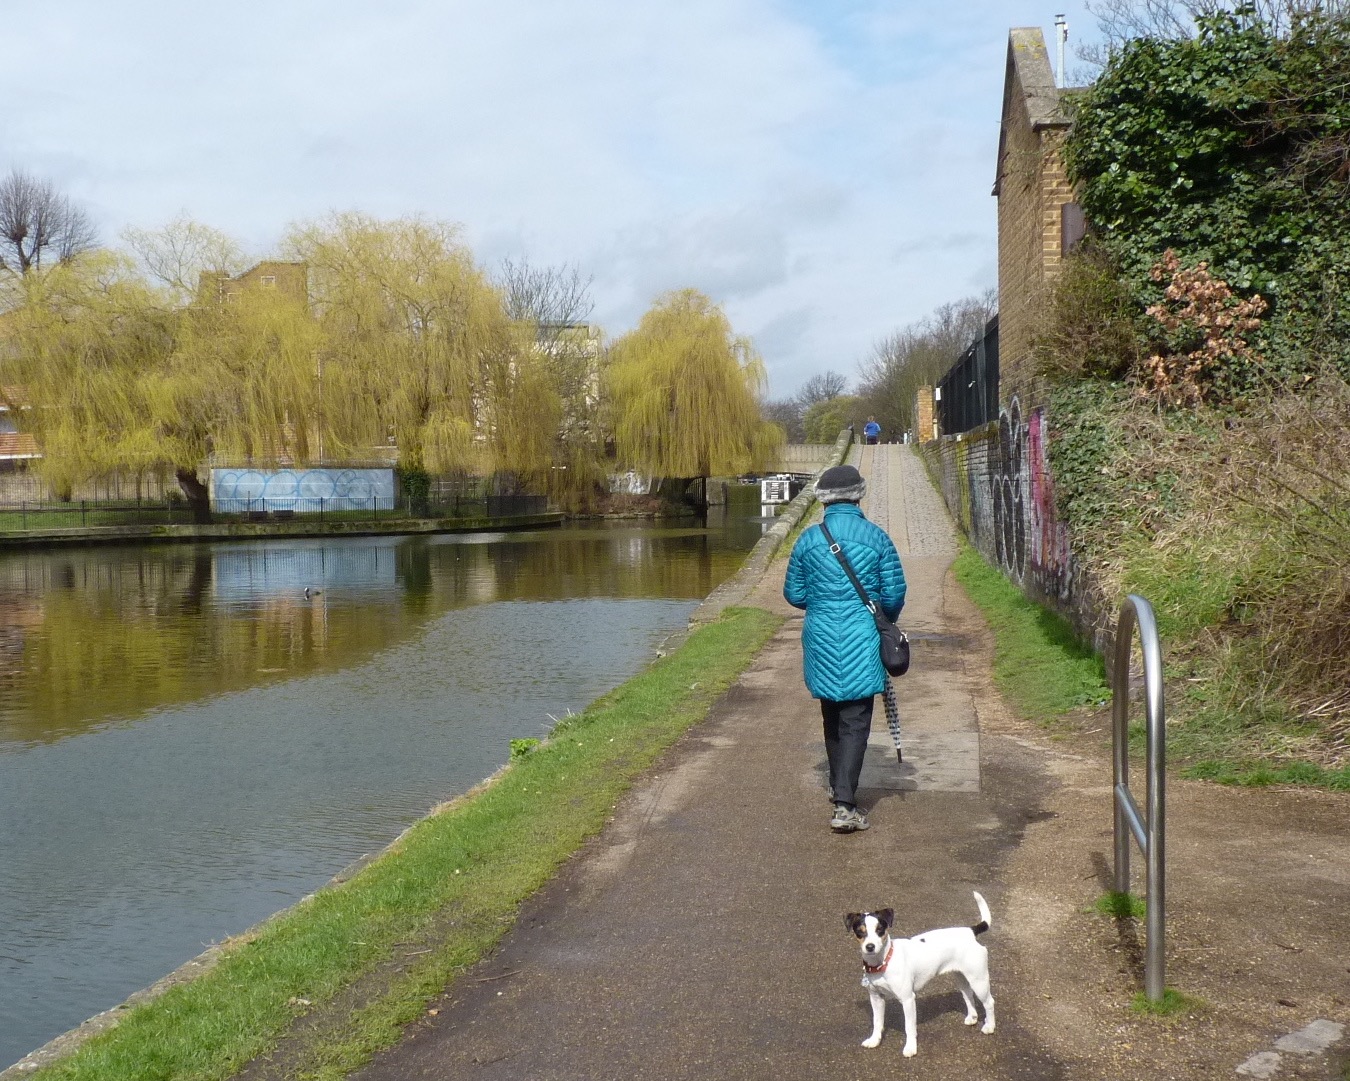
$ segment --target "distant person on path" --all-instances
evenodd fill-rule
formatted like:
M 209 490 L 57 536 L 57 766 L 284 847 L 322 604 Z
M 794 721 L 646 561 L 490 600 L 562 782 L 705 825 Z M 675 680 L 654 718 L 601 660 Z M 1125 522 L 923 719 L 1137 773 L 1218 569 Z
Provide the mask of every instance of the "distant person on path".
M 874 417 L 870 415 L 863 429 L 866 444 L 871 445 L 877 444 L 881 430 L 880 424 L 876 422 Z
M 805 530 L 791 552 L 784 588 L 785 600 L 806 613 L 802 634 L 804 680 L 813 697 L 820 700 L 829 769 L 830 797 L 835 806 L 830 827 L 839 834 L 868 829 L 869 822 L 856 803 L 856 792 L 870 730 L 874 696 L 883 690 L 887 675 L 880 659 L 877 626 L 829 545 L 820 526 Z M 860 505 L 866 483 L 855 467 L 844 465 L 826 470 L 816 483 L 816 495 L 825 506 L 824 521 L 869 595 L 893 621 L 904 606 L 907 585 L 899 556 L 887 532 L 864 518 Z

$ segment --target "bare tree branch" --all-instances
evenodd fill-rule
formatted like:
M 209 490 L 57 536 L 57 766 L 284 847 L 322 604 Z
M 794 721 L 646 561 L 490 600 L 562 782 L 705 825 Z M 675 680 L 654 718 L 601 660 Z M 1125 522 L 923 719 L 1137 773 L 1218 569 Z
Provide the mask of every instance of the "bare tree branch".
M 1277 35 L 1286 34 L 1297 21 L 1310 15 L 1319 14 L 1334 17 L 1350 16 L 1350 0 L 1087 0 L 1086 8 L 1097 20 L 1104 44 L 1081 47 L 1076 51 L 1081 58 L 1096 66 L 1102 65 L 1111 51 L 1134 39 L 1182 40 L 1195 36 L 1197 19 L 1223 12 L 1234 12 L 1242 8 L 1251 8 L 1253 19 Z
M 572 264 L 538 267 L 524 261 L 505 259 L 495 282 L 504 295 L 507 314 L 512 320 L 532 322 L 537 326 L 540 342 L 551 342 L 564 331 L 586 324 L 594 309 L 594 302 L 590 295 L 592 277 L 583 278 L 578 267 Z
M 843 394 L 847 386 L 847 377 L 835 371 L 827 371 L 809 378 L 798 393 L 796 400 L 803 412 L 815 404 L 833 399 Z
M 202 273 L 236 275 L 244 269 L 245 260 L 237 244 L 224 233 L 181 215 L 156 231 L 128 227 L 121 235 L 152 277 L 170 288 L 184 302 L 197 294 Z
M 68 197 L 58 192 L 50 180 L 35 177 L 16 168 L 0 181 L 0 266 L 21 274 L 40 267 L 45 254 L 51 254 L 63 262 L 97 245 L 97 232 L 87 212 L 71 203 Z

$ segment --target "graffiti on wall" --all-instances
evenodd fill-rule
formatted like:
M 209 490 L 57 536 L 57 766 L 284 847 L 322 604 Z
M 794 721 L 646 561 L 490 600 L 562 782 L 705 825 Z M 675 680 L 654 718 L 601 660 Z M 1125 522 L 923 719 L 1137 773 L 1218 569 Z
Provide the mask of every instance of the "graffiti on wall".
M 1030 560 L 1042 590 L 1063 597 L 1067 596 L 1071 583 L 1072 571 L 1068 527 L 1059 521 L 1052 479 L 1047 456 L 1047 420 L 1044 408 L 1035 409 L 1028 421 L 1026 447 L 1029 487 Z
M 1025 416 L 1020 401 L 1014 397 L 1001 412 L 998 422 L 965 433 L 939 447 L 940 482 L 946 506 L 974 545 L 1019 584 L 1046 597 L 1066 599 L 1072 587 L 1073 570 L 1067 527 L 1059 522 L 1051 473 L 1047 457 L 1048 417 L 1045 409 L 1038 407 Z
M 989 463 L 991 493 L 994 515 L 995 556 L 999 564 L 1020 582 L 1025 572 L 1026 546 L 1025 490 L 1027 477 L 1026 428 L 1022 423 L 1020 404 L 1017 398 L 1013 398 L 1008 408 L 1001 411 L 998 426 L 997 453 Z
M 1067 527 L 1058 521 L 1052 477 L 1047 457 L 1047 418 L 1045 409 L 1037 407 L 1024 420 L 1019 400 L 1015 396 L 999 418 L 997 453 L 991 456 L 988 481 L 993 509 L 993 556 L 1014 579 L 1025 584 L 1028 575 L 1042 594 L 1065 597 L 1070 589 L 1072 572 Z
M 263 470 L 243 468 L 212 468 L 210 490 L 213 508 L 219 512 L 241 512 L 253 510 L 282 510 L 303 511 L 326 510 L 388 510 L 394 507 L 395 488 L 392 469 L 293 469 Z

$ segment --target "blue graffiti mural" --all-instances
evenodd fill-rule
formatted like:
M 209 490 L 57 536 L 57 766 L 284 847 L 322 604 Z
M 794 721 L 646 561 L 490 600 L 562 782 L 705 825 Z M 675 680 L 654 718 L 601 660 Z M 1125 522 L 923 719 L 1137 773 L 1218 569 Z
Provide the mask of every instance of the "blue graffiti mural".
M 239 513 L 256 510 L 324 511 L 357 510 L 388 510 L 394 507 L 395 488 L 393 469 L 346 469 L 262 470 L 246 468 L 212 468 L 210 490 L 213 509 L 225 513 Z

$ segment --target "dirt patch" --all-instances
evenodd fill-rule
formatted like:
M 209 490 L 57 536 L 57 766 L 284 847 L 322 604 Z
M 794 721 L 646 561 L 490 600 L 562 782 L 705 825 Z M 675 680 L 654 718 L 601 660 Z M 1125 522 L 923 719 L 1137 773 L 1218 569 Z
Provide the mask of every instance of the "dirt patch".
M 1043 805 L 1048 815 L 1027 827 L 1021 846 L 1008 862 L 1008 910 L 1004 924 L 1017 939 L 1012 960 L 1025 1023 L 1058 1058 L 1075 1064 L 1074 1077 L 1229 1079 L 1251 1056 L 1272 1052 L 1278 1039 L 1318 1019 L 1350 1023 L 1350 796 L 1306 789 L 1237 789 L 1168 777 L 1167 984 L 1196 1000 L 1196 1006 L 1168 1018 L 1140 1017 L 1130 1006 L 1143 981 L 1143 921 L 1112 919 L 1090 911 L 1112 882 L 1111 763 L 1099 723 L 1052 735 L 1010 717 L 994 699 L 980 713 L 986 761 L 1013 746 L 1040 754 L 1058 783 Z M 1341 1079 L 1350 1053 L 1344 1038 L 1326 1054 L 1280 1056 L 1275 1078 Z M 1135 892 L 1143 893 L 1142 860 L 1135 854 Z

